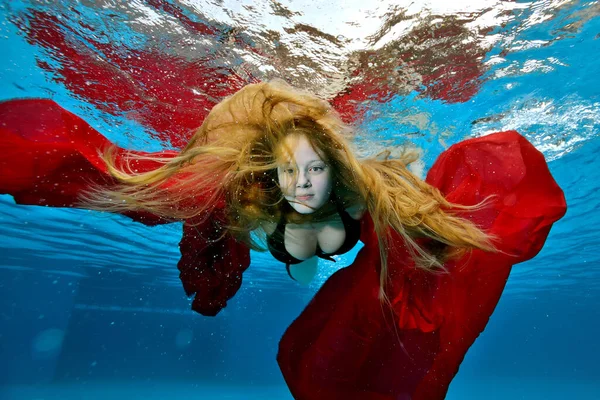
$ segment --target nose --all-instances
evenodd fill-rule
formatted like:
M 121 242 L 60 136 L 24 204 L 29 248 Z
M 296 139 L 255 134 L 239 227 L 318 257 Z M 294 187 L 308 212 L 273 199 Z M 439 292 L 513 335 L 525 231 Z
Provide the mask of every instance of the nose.
M 298 173 L 296 185 L 297 188 L 303 188 L 310 187 L 311 185 L 310 180 L 309 180 L 307 175 L 303 171 L 299 171 Z

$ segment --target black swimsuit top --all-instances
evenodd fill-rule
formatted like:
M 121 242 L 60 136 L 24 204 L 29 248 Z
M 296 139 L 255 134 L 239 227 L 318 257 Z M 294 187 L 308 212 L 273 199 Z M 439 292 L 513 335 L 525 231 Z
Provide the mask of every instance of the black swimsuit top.
M 332 253 L 324 253 L 318 244 L 315 255 L 317 257 L 335 262 L 332 256 L 346 253 L 352 249 L 359 241 L 361 229 L 361 221 L 353 219 L 343 208 L 338 207 L 338 212 L 342 221 L 346 235 L 344 242 L 338 250 Z M 286 222 L 283 215 L 275 230 L 272 234 L 267 236 L 267 246 L 272 255 L 278 260 L 286 264 L 287 273 L 291 276 L 289 266 L 292 264 L 298 264 L 305 260 L 300 260 L 290 255 L 286 249 L 284 241 Z

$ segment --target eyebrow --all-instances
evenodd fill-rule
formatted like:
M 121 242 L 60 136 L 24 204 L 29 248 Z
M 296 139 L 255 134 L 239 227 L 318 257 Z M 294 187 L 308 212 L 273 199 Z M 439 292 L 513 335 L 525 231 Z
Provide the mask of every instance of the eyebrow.
M 315 163 L 320 163 L 327 164 L 324 160 L 320 160 L 316 159 L 315 160 L 311 160 L 307 162 L 307 165 Z M 284 166 L 293 165 L 297 164 L 297 163 L 290 161 L 287 161 L 280 163 L 279 166 Z

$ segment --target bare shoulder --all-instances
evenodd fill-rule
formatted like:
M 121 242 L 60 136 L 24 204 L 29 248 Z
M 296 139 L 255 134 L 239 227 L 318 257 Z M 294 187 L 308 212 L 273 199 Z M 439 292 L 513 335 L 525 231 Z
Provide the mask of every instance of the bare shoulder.
M 365 206 L 361 204 L 359 204 L 346 208 L 345 210 L 352 219 L 358 220 L 362 218 L 366 210 Z

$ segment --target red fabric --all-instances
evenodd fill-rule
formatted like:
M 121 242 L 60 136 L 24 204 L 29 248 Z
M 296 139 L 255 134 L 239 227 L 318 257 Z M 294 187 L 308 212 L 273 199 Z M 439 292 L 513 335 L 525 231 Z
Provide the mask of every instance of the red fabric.
M 494 194 L 490 207 L 463 214 L 497 237 L 498 254 L 476 251 L 447 265 L 448 274 L 431 274 L 415 269 L 402 239 L 392 231 L 388 263 L 390 278 L 389 291 L 391 308 L 377 299 L 379 252 L 369 216 L 363 218 L 361 239 L 365 244 L 352 265 L 337 272 L 328 280 L 282 337 L 278 359 L 279 365 L 293 395 L 300 400 L 338 399 L 383 400 L 442 400 L 466 352 L 485 326 L 499 299 L 512 265 L 535 256 L 540 250 L 553 223 L 564 214 L 566 207 L 562 192 L 551 177 L 542 154 L 515 132 L 504 132 L 459 143 L 443 153 L 428 174 L 427 181 L 441 190 L 454 203 L 475 204 Z M 77 206 L 79 194 L 91 184 L 113 185 L 97 153 L 111 144 L 83 120 L 48 100 L 17 100 L 0 103 L 0 193 L 12 194 L 18 203 L 64 207 Z M 223 205 L 221 201 L 206 219 L 185 221 L 180 247 L 182 255 L 178 265 L 183 286 L 188 295 L 195 295 L 192 308 L 203 315 L 216 315 L 236 293 L 242 282 L 242 274 L 249 265 L 249 250 L 228 235 L 222 235 Z M 156 216 L 129 212 L 131 218 L 150 225 L 168 222 Z M 151 162 L 140 162 L 136 167 L 141 171 L 156 167 Z M 119 158 L 130 152 L 119 148 Z
M 65 14 L 56 9 L 43 11 L 32 9 L 12 21 L 23 34 L 29 43 L 42 51 L 44 55 L 37 57 L 38 66 L 48 73 L 47 77 L 65 88 L 75 96 L 111 115 L 132 120 L 149 129 L 150 133 L 165 143 L 178 147 L 183 147 L 211 109 L 221 99 L 234 93 L 246 85 L 257 81 L 251 70 L 244 65 L 236 65 L 234 70 L 215 60 L 215 54 L 207 55 L 199 49 L 193 58 L 191 54 L 177 55 L 175 51 L 159 50 L 155 46 L 134 48 L 128 47 L 132 43 L 107 41 L 94 34 L 80 35 L 78 26 L 82 24 L 87 32 L 93 32 L 99 27 L 85 25 L 81 19 L 69 13 Z M 220 40 L 226 37 L 227 42 L 235 45 L 245 53 L 258 51 L 244 40 L 245 35 L 235 33 L 231 27 L 222 26 L 223 30 L 189 19 L 181 8 L 166 0 L 145 0 L 145 5 L 154 9 L 160 14 L 175 19 L 193 35 L 207 35 L 208 40 Z
M 94 31 L 95 27 L 85 24 L 80 18 L 70 19 L 69 15 L 56 10 L 30 10 L 12 21 L 23 34 L 29 43 L 43 50 L 45 56 L 36 58 L 38 65 L 47 72 L 49 78 L 66 87 L 71 93 L 111 115 L 123 116 L 153 130 L 162 141 L 181 148 L 188 141 L 193 129 L 200 125 L 210 109 L 221 99 L 234 93 L 247 84 L 261 80 L 249 63 L 235 63 L 235 68 L 228 68 L 218 56 L 200 51 L 193 57 L 176 55 L 171 51 L 159 51 L 155 48 L 132 48 L 121 42 L 117 44 L 98 39 L 95 35 L 79 35 L 76 26 L 81 25 L 87 30 Z M 346 77 L 347 87 L 330 101 L 347 123 L 353 123 L 365 113 L 364 102 L 370 100 L 382 102 L 412 87 L 423 95 L 450 103 L 467 101 L 479 90 L 482 76 L 486 69 L 482 61 L 487 51 L 470 40 L 463 40 L 471 33 L 464 20 L 441 16 L 414 26 L 410 33 L 395 41 L 391 53 L 384 49 L 356 52 L 349 73 Z M 167 0 L 146 0 L 145 5 L 175 20 L 192 35 L 202 35 L 216 41 L 224 42 L 245 54 L 254 53 L 274 65 L 281 65 L 281 61 L 268 50 L 262 49 L 233 27 L 221 24 L 213 26 L 186 14 L 185 9 Z M 195 91 L 190 88 L 201 88 L 202 96 Z
M 352 265 L 337 272 L 326 282 L 303 312 L 286 331 L 280 343 L 278 362 L 294 397 L 299 400 L 338 399 L 382 400 L 387 399 L 435 400 L 444 398 L 449 385 L 468 349 L 483 330 L 501 295 L 512 265 L 530 259 L 539 252 L 553 223 L 567 211 L 563 193 L 551 177 L 542 154 L 516 132 L 504 132 L 458 143 L 442 154 L 428 174 L 427 181 L 441 190 L 451 201 L 463 204 L 475 204 L 491 195 L 495 196 L 488 208 L 463 214 L 497 237 L 498 254 L 476 251 L 446 265 L 449 274 L 432 274 L 415 269 L 401 237 L 392 232 L 388 264 L 391 282 L 388 289 L 392 307 L 380 303 L 377 297 L 379 282 L 377 269 L 379 261 L 377 243 L 368 216 L 363 221 L 363 248 Z
M 112 144 L 82 119 L 62 108 L 51 100 L 34 100 L 13 100 L 0 103 L 0 193 L 12 195 L 17 203 L 58 207 L 75 207 L 80 200 L 78 195 L 93 184 L 102 186 L 113 185 L 115 181 L 108 173 L 99 153 Z M 147 213 L 127 213 L 133 219 L 149 225 L 170 222 Z M 147 161 L 137 161 L 131 165 L 142 171 L 156 168 L 157 164 Z M 143 152 L 128 151 L 117 149 L 117 162 L 129 154 L 148 154 Z M 164 151 L 163 156 L 175 155 L 176 152 Z
M 82 119 L 62 108 L 52 100 L 14 100 L 0 103 L 0 194 L 11 194 L 17 203 L 61 207 L 78 207 L 79 195 L 91 185 L 111 185 L 116 183 L 108 174 L 98 152 L 112 144 Z M 224 219 L 222 215 L 224 202 L 220 202 L 210 216 L 193 221 L 186 221 L 180 247 L 182 256 L 178 264 L 183 285 L 188 296 L 196 294 L 191 308 L 204 315 L 215 315 L 237 291 L 241 285 L 242 273 L 249 266 L 249 250 L 227 235 L 222 237 L 219 222 Z M 140 212 L 127 212 L 127 216 L 146 225 L 151 225 L 173 222 L 148 213 Z M 141 172 L 155 168 L 157 164 L 147 161 L 137 161 L 131 166 Z M 117 154 L 117 163 L 129 154 L 146 154 L 118 149 Z M 160 154 L 167 157 L 178 153 L 173 151 L 165 151 Z
M 224 214 L 220 211 L 214 212 L 211 218 L 198 225 L 193 221 L 186 221 L 184 225 L 183 237 L 180 243 L 180 248 L 182 256 L 178 264 L 181 281 L 188 296 L 195 294 L 195 298 L 192 304 L 192 309 L 205 316 L 214 316 L 227 305 L 227 301 L 235 295 L 241 286 L 242 282 L 242 274 L 248 267 L 250 263 L 250 254 L 248 249 L 245 245 L 234 240 L 230 235 L 222 236 L 221 223 L 224 219 Z

